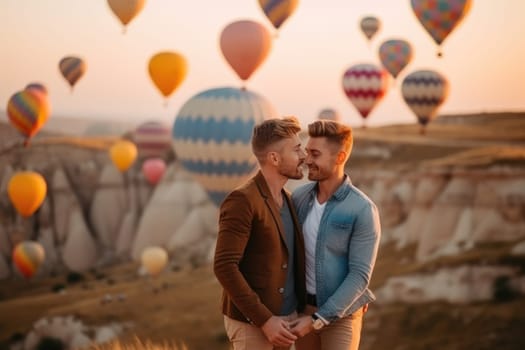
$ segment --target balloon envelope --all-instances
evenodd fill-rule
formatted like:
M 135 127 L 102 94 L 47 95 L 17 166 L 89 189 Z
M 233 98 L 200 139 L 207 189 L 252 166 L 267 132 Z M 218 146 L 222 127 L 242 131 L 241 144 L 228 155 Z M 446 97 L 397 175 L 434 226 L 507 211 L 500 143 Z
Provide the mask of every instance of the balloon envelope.
M 340 121 L 341 118 L 338 112 L 335 110 L 331 108 L 325 108 L 327 109 L 323 109 L 319 112 L 318 119 L 323 119 L 327 120 Z
M 8 185 L 8 195 L 15 208 L 22 216 L 27 217 L 31 216 L 41 205 L 46 196 L 47 186 L 43 177 L 39 173 L 28 171 L 16 172 L 10 179 Z
M 369 114 L 385 95 L 388 89 L 388 72 L 384 69 L 372 64 L 358 64 L 351 67 L 344 73 L 342 81 L 344 92 L 348 98 L 365 120 Z
M 251 149 L 251 138 L 254 126 L 267 118 L 274 118 L 278 116 L 273 106 L 263 97 L 253 92 L 234 88 L 224 87 L 204 91 L 194 96 L 183 105 L 176 117 L 173 129 L 174 142 L 178 157 L 186 169 L 198 180 L 208 193 L 215 204 L 219 205 L 227 193 L 242 182 L 256 169 L 257 163 Z
M 142 158 L 155 157 L 162 157 L 166 152 L 172 148 L 172 143 L 171 128 L 161 122 L 153 121 L 149 121 L 138 126 L 133 133 L 133 140 L 137 147 L 139 154 Z
M 417 18 L 436 43 L 440 45 L 457 26 L 469 11 L 472 4 L 472 0 L 411 0 L 412 10 Z
M 224 28 L 220 37 L 220 46 L 222 53 L 226 60 L 232 68 L 242 80 L 247 80 L 258 67 L 263 63 L 270 51 L 272 43 L 272 39 L 270 33 L 266 27 L 256 22 L 247 20 L 232 22 Z
M 9 99 L 7 107 L 7 113 L 11 124 L 22 134 L 26 137 L 26 142 L 39 131 L 48 119 L 50 111 L 50 107 L 48 102 L 47 95 L 35 89 L 27 89 L 16 93 Z
M 149 74 L 153 82 L 164 97 L 167 97 L 172 94 L 183 81 L 187 75 L 188 65 L 186 59 L 181 55 L 175 52 L 160 52 L 151 57 L 148 67 Z
M 132 19 L 136 17 L 143 8 L 145 4 L 145 0 L 107 0 L 108 4 L 111 10 L 125 27 Z
M 156 276 L 161 273 L 168 261 L 168 255 L 164 248 L 158 247 L 148 247 L 143 250 L 141 257 L 141 261 L 142 265 L 148 273 L 152 276 Z
M 160 180 L 164 174 L 166 169 L 166 164 L 163 159 L 157 158 L 152 158 L 145 160 L 142 166 L 142 171 L 144 176 L 148 182 L 152 185 L 156 185 Z
M 361 30 L 368 40 L 371 40 L 376 33 L 377 33 L 380 28 L 381 24 L 379 19 L 377 17 L 373 16 L 367 16 L 362 18 L 360 22 L 360 26 Z
M 386 41 L 382 43 L 379 49 L 379 56 L 384 68 L 388 70 L 391 75 L 396 78 L 401 71 L 405 68 L 412 59 L 413 55 L 413 51 L 411 45 L 407 41 L 399 39 L 392 39 Z
M 46 87 L 42 84 L 37 82 L 35 82 L 27 84 L 24 90 L 35 90 L 46 95 L 48 94 L 48 91 Z
M 429 70 L 418 70 L 406 76 L 403 81 L 401 90 L 403 98 L 409 107 L 417 117 L 418 121 L 423 127 L 429 123 L 435 116 L 439 108 L 448 96 L 449 90 L 449 84 L 447 80 L 444 76 L 437 72 Z
M 68 83 L 73 88 L 77 82 L 84 74 L 87 68 L 86 63 L 80 58 L 72 56 L 68 56 L 61 59 L 59 63 L 59 69 L 61 73 Z
M 258 0 L 259 4 L 261 8 L 274 27 L 278 30 L 281 26 L 289 17 L 295 10 L 298 6 L 299 0 Z
M 126 140 L 120 140 L 115 143 L 109 150 L 110 156 L 113 163 L 119 171 L 123 172 L 129 169 L 129 168 L 134 162 L 136 158 L 137 154 L 137 149 L 134 143 Z
M 39 243 L 32 241 L 24 241 L 17 244 L 14 249 L 12 254 L 12 258 L 14 266 L 19 270 L 24 277 L 28 278 L 32 277 L 39 267 L 45 258 L 45 252 L 43 248 Z

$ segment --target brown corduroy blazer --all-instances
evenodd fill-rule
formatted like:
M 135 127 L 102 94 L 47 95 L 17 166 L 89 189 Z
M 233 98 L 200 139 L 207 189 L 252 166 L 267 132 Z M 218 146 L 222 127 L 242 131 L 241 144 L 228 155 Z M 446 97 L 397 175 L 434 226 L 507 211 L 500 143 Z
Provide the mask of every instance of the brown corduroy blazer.
M 219 229 L 214 260 L 214 273 L 223 287 L 222 306 L 223 314 L 235 320 L 252 323 L 260 327 L 273 315 L 279 315 L 283 300 L 283 290 L 286 279 L 288 264 L 288 251 L 285 241 L 284 230 L 279 209 L 273 199 L 265 179 L 260 171 L 245 184 L 231 192 L 222 203 L 220 208 Z M 287 192 L 283 190 L 284 197 L 291 211 L 294 227 L 295 245 L 295 283 L 299 312 L 303 310 L 306 298 L 304 241 L 293 205 Z

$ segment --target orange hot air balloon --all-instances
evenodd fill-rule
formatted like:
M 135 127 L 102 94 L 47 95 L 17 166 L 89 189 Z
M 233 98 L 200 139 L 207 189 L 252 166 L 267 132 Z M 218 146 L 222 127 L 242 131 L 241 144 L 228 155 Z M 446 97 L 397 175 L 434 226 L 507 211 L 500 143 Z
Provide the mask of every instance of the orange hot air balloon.
M 268 29 L 264 26 L 256 22 L 248 20 L 242 20 L 231 23 L 224 28 L 220 37 L 220 47 L 223 55 L 228 63 L 242 80 L 246 81 L 259 66 L 263 63 L 270 51 L 272 44 L 272 38 Z
M 126 27 L 138 14 L 143 8 L 145 4 L 145 0 L 107 0 L 108 4 L 111 10 L 124 26 L 123 33 L 127 32 L 126 31 Z
M 186 59 L 181 54 L 174 52 L 160 52 L 151 57 L 148 67 L 149 74 L 153 82 L 161 93 L 166 98 L 172 94 L 184 80 L 187 74 L 188 66 Z
M 153 246 L 155 247 L 148 247 L 144 249 L 141 255 L 141 263 L 144 268 L 150 275 L 154 277 L 160 274 L 166 265 L 168 261 L 168 255 L 164 248 Z
M 137 149 L 134 143 L 126 140 L 120 140 L 115 143 L 109 150 L 110 156 L 113 163 L 119 171 L 123 172 L 129 169 L 129 168 L 134 162 L 137 156 Z
M 163 159 L 159 158 L 152 158 L 145 160 L 142 167 L 142 171 L 144 176 L 148 182 L 152 185 L 156 185 L 160 180 L 164 174 L 166 169 L 166 164 Z
M 27 217 L 31 216 L 41 205 L 46 196 L 47 186 L 43 177 L 38 173 L 30 171 L 25 171 L 21 172 L 18 172 L 13 175 L 9 181 L 8 186 L 8 195 L 15 208 L 22 216 Z
M 78 81 L 85 73 L 87 66 L 85 62 L 81 58 L 72 56 L 68 56 L 61 59 L 59 63 L 59 69 L 62 75 L 70 86 L 72 92 L 75 85 Z
M 7 113 L 11 124 L 21 133 L 26 137 L 24 145 L 28 145 L 30 138 L 34 136 L 42 127 L 46 122 L 49 116 L 50 111 L 50 107 L 48 102 L 47 95 L 35 89 L 26 89 L 16 93 L 9 99 L 7 107 Z
M 39 267 L 45 258 L 45 252 L 41 244 L 33 241 L 23 241 L 18 244 L 15 247 L 12 254 L 12 258 L 14 266 L 19 270 L 24 277 L 28 278 L 32 277 Z

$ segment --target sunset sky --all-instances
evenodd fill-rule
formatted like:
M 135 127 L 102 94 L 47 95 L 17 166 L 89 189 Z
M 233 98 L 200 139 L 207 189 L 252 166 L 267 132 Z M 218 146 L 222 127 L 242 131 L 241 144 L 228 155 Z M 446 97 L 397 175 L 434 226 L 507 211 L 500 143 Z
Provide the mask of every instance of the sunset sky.
M 0 5 L 0 30 L 3 46 L 0 62 L 0 109 L 5 109 L 11 95 L 33 81 L 43 82 L 48 87 L 53 115 L 99 119 L 108 118 L 137 121 L 161 120 L 171 126 L 180 107 L 192 96 L 206 89 L 224 86 L 241 86 L 241 82 L 222 56 L 218 43 L 221 30 L 230 22 L 241 19 L 254 19 L 274 30 L 255 0 L 197 0 L 187 1 L 165 0 L 147 0 L 144 9 L 129 25 L 126 34 L 122 34 L 122 26 L 110 10 L 105 0 L 1 0 Z M 315 119 L 322 108 L 335 108 L 350 125 L 361 125 L 361 118 L 343 93 L 341 81 L 344 70 L 356 63 L 380 63 L 376 50 L 383 41 L 395 36 L 410 41 L 415 49 L 415 59 L 401 74 L 384 99 L 369 116 L 369 125 L 415 122 L 415 118 L 402 99 L 399 90 L 403 77 L 412 71 L 425 68 L 437 70 L 448 78 L 450 83 L 450 96 L 441 109 L 441 113 L 451 113 L 525 110 L 525 26 L 523 22 L 525 0 L 474 0 L 472 9 L 463 21 L 444 42 L 442 59 L 436 57 L 436 46 L 412 13 L 409 0 L 301 0 L 296 11 L 283 25 L 267 59 L 248 81 L 247 88 L 267 97 L 282 115 L 295 114 L 305 124 Z M 167 107 L 148 76 L 147 65 L 151 55 L 164 50 L 176 51 L 185 56 L 190 64 L 187 78 L 171 97 Z M 67 55 L 81 56 L 87 63 L 87 73 L 77 84 L 73 95 L 58 70 L 58 60 Z M 359 20 L 366 15 L 376 15 L 382 22 L 382 27 L 370 45 L 359 29 Z

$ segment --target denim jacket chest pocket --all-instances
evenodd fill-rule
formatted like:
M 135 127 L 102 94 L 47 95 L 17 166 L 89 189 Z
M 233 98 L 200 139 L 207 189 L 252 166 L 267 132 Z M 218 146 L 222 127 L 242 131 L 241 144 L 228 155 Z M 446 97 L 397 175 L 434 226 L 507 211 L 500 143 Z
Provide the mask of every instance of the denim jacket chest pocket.
M 334 221 L 328 224 L 328 228 L 327 233 L 325 238 L 325 242 L 328 249 L 332 252 L 337 255 L 342 255 L 347 254 L 350 237 L 351 236 L 352 222 Z

